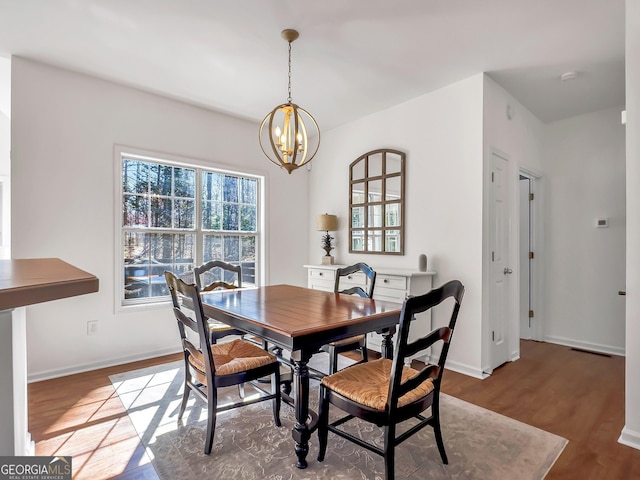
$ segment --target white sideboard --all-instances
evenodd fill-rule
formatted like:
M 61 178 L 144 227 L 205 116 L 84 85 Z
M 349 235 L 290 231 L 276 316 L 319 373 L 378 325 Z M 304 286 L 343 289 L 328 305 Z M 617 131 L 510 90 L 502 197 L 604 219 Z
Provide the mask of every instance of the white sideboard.
M 392 302 L 402 303 L 406 297 L 410 295 L 414 296 L 423 294 L 432 289 L 432 278 L 436 273 L 432 271 L 423 272 L 409 269 L 380 268 L 370 265 L 376 272 L 376 280 L 373 294 L 373 298 Z M 335 277 L 337 269 L 346 265 L 304 265 L 308 270 L 307 284 L 308 288 L 330 291 L 334 290 Z M 410 331 L 410 340 L 423 336 L 429 333 L 431 329 L 431 317 L 430 312 L 425 312 L 416 316 Z M 341 289 L 356 285 L 365 286 L 365 275 L 360 272 L 341 279 Z M 368 348 L 380 352 L 382 336 L 373 332 L 368 334 L 367 341 Z

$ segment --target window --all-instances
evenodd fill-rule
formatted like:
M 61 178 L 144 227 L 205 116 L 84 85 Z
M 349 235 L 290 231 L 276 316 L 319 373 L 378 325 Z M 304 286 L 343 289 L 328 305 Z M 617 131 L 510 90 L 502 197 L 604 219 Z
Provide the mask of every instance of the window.
M 261 177 L 177 164 L 129 154 L 121 154 L 122 244 L 122 305 L 155 302 L 169 296 L 163 274 L 168 269 L 190 282 L 194 281 L 192 271 L 195 266 L 213 260 L 222 260 L 243 267 L 243 286 L 257 285 L 256 269 L 260 238 L 259 226 Z

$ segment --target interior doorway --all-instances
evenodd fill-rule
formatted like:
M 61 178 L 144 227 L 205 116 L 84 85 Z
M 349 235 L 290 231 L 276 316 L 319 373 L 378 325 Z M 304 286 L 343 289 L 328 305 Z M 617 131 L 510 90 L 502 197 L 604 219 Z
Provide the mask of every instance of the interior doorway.
M 521 170 L 519 174 L 519 270 L 519 338 L 529 340 L 542 340 L 542 308 L 539 282 L 541 270 L 541 264 L 540 260 L 542 251 L 540 240 L 541 227 L 540 222 L 540 176 Z

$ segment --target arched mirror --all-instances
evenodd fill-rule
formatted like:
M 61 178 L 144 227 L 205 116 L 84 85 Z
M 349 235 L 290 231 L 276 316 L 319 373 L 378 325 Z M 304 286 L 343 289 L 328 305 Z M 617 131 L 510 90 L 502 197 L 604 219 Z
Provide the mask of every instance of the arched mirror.
M 365 153 L 350 164 L 350 196 L 349 205 L 351 220 L 349 231 L 350 243 L 350 253 L 369 253 L 402 255 L 404 251 L 404 181 L 405 153 L 396 150 L 380 149 Z

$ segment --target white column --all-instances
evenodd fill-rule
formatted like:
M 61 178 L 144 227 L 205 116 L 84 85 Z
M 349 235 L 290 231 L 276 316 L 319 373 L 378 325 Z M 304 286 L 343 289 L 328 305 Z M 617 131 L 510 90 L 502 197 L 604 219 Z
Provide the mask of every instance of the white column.
M 27 377 L 26 322 L 26 307 L 21 307 L 13 310 L 0 311 L 0 385 L 3 385 L 0 389 L 0 455 L 16 456 L 33 455 L 33 447 L 28 430 Z
M 636 0 L 626 0 L 626 7 L 626 127 L 626 166 L 627 212 L 626 279 L 626 333 L 625 424 L 618 442 L 640 449 L 640 272 L 640 262 L 640 3 Z

